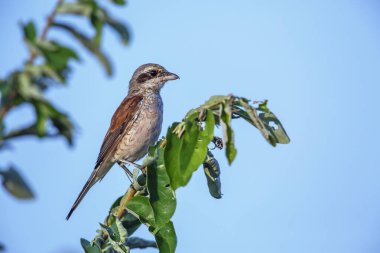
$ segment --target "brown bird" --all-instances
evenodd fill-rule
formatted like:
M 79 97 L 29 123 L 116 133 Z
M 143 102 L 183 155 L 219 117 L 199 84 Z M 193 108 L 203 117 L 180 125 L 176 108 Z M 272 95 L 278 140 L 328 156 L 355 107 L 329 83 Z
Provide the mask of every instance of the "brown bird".
M 98 156 L 94 170 L 77 198 L 66 218 L 68 220 L 88 191 L 95 183 L 102 179 L 115 163 L 132 163 L 147 155 L 148 147 L 154 144 L 157 140 L 161 131 L 163 115 L 163 103 L 160 94 L 160 90 L 167 81 L 179 79 L 177 75 L 169 72 L 163 67 L 157 64 L 144 64 L 135 71 L 129 83 L 129 89 L 127 97 L 124 99 L 116 110 L 111 120 L 110 126 L 105 137 Z

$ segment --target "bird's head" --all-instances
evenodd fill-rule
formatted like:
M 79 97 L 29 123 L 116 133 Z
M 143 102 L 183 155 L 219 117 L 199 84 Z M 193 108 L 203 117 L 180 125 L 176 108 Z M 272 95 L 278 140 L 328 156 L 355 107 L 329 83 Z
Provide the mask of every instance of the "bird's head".
M 150 64 L 145 64 L 136 69 L 129 84 L 129 93 L 137 93 L 144 92 L 148 91 L 159 92 L 160 90 L 167 81 L 179 79 L 179 76 L 173 73 L 167 71 L 165 68 L 158 64 L 148 63 Z

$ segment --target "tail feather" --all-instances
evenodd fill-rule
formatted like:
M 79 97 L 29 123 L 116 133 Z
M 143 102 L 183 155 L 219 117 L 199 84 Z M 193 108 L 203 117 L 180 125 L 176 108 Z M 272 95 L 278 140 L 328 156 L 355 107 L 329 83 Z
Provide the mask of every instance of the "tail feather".
M 66 218 L 66 220 L 69 220 L 70 217 L 82 200 L 85 196 L 89 190 L 99 179 L 97 176 L 97 168 L 96 170 L 95 168 L 90 177 L 87 181 L 82 190 L 78 196 L 76 200 L 68 214 Z

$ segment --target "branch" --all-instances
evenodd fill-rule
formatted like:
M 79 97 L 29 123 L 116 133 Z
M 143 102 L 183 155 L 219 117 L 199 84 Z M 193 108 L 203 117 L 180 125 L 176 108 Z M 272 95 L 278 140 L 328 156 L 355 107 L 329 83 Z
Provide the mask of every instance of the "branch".
M 65 0 L 58 0 L 54 8 L 50 14 L 47 19 L 47 21 L 42 31 L 40 38 L 40 40 L 45 40 L 48 32 L 53 23 L 54 23 L 54 19 L 57 13 L 58 7 L 65 2 L 63 1 Z M 32 50 L 31 53 L 29 60 L 27 62 L 28 64 L 32 64 L 38 54 L 37 53 L 35 50 Z
M 31 136 L 38 136 L 35 125 L 31 125 L 31 126 L 20 129 L 14 130 L 8 133 L 1 137 L 0 142 L 0 148 L 4 146 L 5 141 L 16 138 L 20 137 Z M 53 138 L 59 136 L 59 133 L 46 133 L 44 136 L 44 138 L 48 138 L 46 137 Z
M 25 136 L 32 135 L 36 135 L 36 131 L 34 126 L 33 125 L 28 127 L 16 130 L 14 130 L 10 132 L 2 137 L 2 141 L 4 141 L 13 138 Z

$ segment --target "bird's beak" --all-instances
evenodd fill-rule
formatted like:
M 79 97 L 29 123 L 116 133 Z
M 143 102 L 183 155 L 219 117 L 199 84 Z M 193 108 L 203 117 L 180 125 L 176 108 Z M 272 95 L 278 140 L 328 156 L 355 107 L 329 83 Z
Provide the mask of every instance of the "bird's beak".
M 179 76 L 173 73 L 169 72 L 165 72 L 163 76 L 163 79 L 166 81 L 170 80 L 174 80 L 179 79 Z

